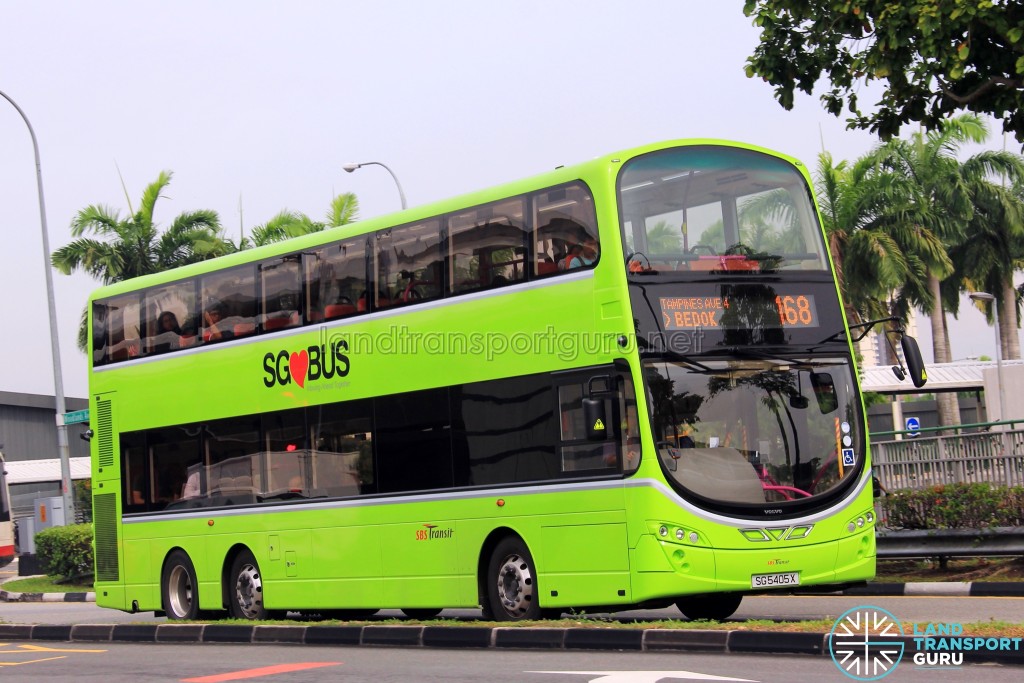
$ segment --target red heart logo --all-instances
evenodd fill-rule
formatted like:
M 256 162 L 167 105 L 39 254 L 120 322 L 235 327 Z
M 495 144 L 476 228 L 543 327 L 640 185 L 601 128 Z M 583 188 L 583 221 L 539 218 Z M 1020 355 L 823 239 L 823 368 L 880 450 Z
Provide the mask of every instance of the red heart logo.
M 304 383 L 306 378 L 306 374 L 309 366 L 309 359 L 307 349 L 300 352 L 294 352 L 290 355 L 289 366 L 291 376 L 300 387 L 304 389 Z

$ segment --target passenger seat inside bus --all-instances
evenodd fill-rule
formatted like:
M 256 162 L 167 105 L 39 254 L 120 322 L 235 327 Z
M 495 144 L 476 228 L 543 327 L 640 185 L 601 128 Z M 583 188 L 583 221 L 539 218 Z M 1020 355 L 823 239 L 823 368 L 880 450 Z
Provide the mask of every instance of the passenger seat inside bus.
M 713 500 L 752 503 L 764 503 L 766 499 L 761 481 L 753 467 L 737 449 L 728 447 L 714 448 L 682 448 L 675 451 L 679 456 L 679 467 L 673 476 L 688 489 Z

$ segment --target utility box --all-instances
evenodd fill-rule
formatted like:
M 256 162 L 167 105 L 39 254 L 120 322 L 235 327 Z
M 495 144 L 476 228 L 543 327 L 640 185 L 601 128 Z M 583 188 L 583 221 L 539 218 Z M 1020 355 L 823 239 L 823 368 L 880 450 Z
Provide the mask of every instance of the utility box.
M 38 498 L 34 500 L 35 518 L 35 531 L 38 532 L 51 527 L 63 526 L 66 524 L 63 497 L 58 496 L 54 497 Z
M 16 520 L 16 531 L 18 551 L 19 554 L 35 554 L 35 546 L 34 539 L 36 530 L 34 517 L 24 517 Z

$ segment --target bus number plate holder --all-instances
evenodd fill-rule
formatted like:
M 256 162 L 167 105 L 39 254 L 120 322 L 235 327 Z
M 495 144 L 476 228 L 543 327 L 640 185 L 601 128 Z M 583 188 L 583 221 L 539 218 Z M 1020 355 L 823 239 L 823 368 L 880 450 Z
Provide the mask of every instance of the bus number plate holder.
M 800 584 L 800 580 L 799 573 L 795 572 L 782 573 L 760 574 L 751 576 L 751 588 L 768 588 L 790 586 L 795 586 Z

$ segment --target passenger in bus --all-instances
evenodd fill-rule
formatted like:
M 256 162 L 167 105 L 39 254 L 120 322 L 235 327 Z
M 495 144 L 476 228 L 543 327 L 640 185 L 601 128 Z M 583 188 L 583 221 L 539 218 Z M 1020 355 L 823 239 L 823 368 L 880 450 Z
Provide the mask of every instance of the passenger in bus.
M 175 314 L 170 311 L 162 311 L 157 318 L 156 332 L 151 348 L 151 352 L 156 353 L 163 353 L 180 348 L 180 340 L 183 334 Z
M 204 319 L 206 326 L 203 335 L 204 341 L 212 341 L 232 338 L 234 334 L 232 330 L 228 329 L 224 321 L 225 315 L 225 309 L 223 304 L 219 301 L 215 301 L 209 302 L 204 312 Z
M 182 491 L 181 498 L 186 499 L 196 498 L 202 495 L 201 478 L 201 472 L 200 474 L 201 465 L 194 465 L 189 468 L 189 472 Z
M 565 256 L 559 260 L 559 270 L 568 270 L 571 268 L 580 266 L 580 257 L 582 253 L 582 244 L 574 244 L 569 247 Z M 572 265 L 574 261 L 576 265 Z
M 593 237 L 587 236 L 582 243 L 571 248 L 565 260 L 565 270 L 592 265 L 597 260 L 598 248 L 597 240 Z

